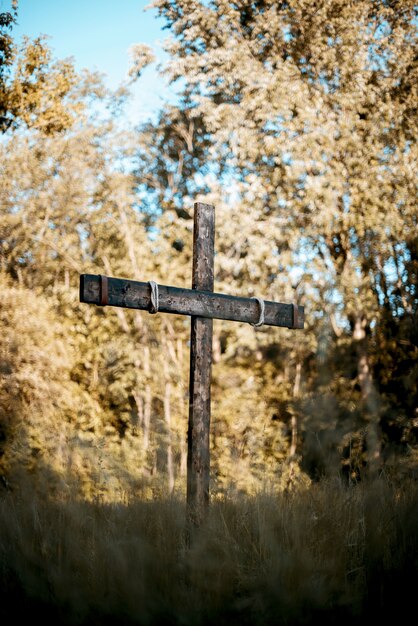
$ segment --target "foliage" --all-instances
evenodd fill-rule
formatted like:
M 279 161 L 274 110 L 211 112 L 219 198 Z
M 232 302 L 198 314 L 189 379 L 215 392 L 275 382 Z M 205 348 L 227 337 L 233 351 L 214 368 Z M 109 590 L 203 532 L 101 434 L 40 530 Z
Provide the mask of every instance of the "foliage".
M 81 102 L 74 96 L 74 90 L 81 79 L 76 75 L 72 62 L 68 60 L 53 62 L 51 53 L 43 37 L 38 37 L 32 41 L 28 38 L 24 38 L 21 48 L 17 49 L 9 32 L 16 20 L 16 14 L 4 13 L 0 14 L 0 131 L 4 133 L 21 125 L 38 129 L 46 135 L 64 131 L 72 125 L 76 117 L 82 110 Z
M 267 297 L 292 297 L 289 286 L 304 303 L 312 321 L 295 363 L 303 361 L 304 395 L 293 409 L 303 419 L 307 457 L 311 452 L 310 437 L 328 439 L 331 450 L 342 445 L 347 432 L 361 432 L 369 465 L 380 462 L 395 441 L 399 449 L 415 442 L 417 401 L 416 266 L 416 138 L 417 68 L 416 7 L 413 1 L 389 3 L 363 0 L 354 4 L 341 1 L 289 2 L 214 0 L 208 3 L 177 0 L 157 0 L 154 4 L 174 35 L 167 43 L 170 60 L 167 72 L 172 81 L 180 80 L 184 103 L 201 119 L 211 146 L 205 154 L 206 167 L 220 168 L 225 182 L 234 181 L 232 201 L 224 208 L 228 216 L 219 256 L 220 276 L 228 276 L 227 282 L 251 289 L 255 285 Z M 312 472 L 325 470 L 324 458 L 313 460 Z M 399 386 L 398 371 L 412 371 Z
M 311 480 L 341 472 L 349 482 L 393 466 L 406 473 L 416 471 L 418 423 L 417 236 L 416 185 L 416 22 L 413 3 L 364 0 L 354 3 L 324 0 L 308 2 L 158 0 L 156 6 L 170 28 L 168 76 L 179 83 L 180 104 L 164 106 L 155 120 L 134 131 L 121 130 L 114 112 L 122 109 L 126 92 L 108 94 L 96 75 L 77 75 L 71 61 L 54 61 L 45 40 L 25 41 L 19 53 L 10 35 L 14 17 L 2 15 L 0 44 L 2 53 L 0 105 L 4 135 L 0 145 L 0 258 L 2 347 L 0 388 L 2 428 L 1 472 L 14 489 L 19 483 L 19 467 L 32 471 L 41 483 L 48 472 L 54 493 L 77 488 L 80 498 L 125 501 L 127 492 L 149 497 L 166 492 L 185 492 L 189 326 L 187 318 L 81 305 L 78 301 L 78 274 L 91 272 L 183 286 L 191 283 L 192 202 L 199 199 L 216 204 L 216 291 L 305 304 L 306 327 L 303 332 L 223 322 L 214 323 L 213 413 L 211 446 L 213 495 L 255 493 L 269 485 L 279 492 L 305 487 Z M 154 57 L 141 43 L 133 49 L 132 82 Z

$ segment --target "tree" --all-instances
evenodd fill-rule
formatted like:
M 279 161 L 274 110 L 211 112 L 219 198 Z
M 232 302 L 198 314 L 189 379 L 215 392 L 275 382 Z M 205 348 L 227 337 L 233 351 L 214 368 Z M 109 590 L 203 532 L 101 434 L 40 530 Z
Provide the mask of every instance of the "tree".
M 268 294 L 284 275 L 288 283 L 294 266 L 303 271 L 304 298 L 319 330 L 323 314 L 331 317 L 336 334 L 327 340 L 327 359 L 337 367 L 327 381 L 319 373 L 323 366 L 313 368 L 306 351 L 304 378 L 314 395 L 304 406 L 305 416 L 312 412 L 306 429 L 328 432 L 327 421 L 337 427 L 338 437 L 331 440 L 331 449 L 346 435 L 360 429 L 365 435 L 369 464 L 380 462 L 381 430 L 387 431 L 397 411 L 400 441 L 411 431 L 417 405 L 415 385 L 408 376 L 403 379 L 402 392 L 397 394 L 389 380 L 399 380 L 399 372 L 411 367 L 416 371 L 416 357 L 389 348 L 406 330 L 411 347 L 417 340 L 413 320 L 416 314 L 415 261 L 417 215 L 414 200 L 416 192 L 417 70 L 416 7 L 413 1 L 393 2 L 366 0 L 354 3 L 327 0 L 282 2 L 214 0 L 208 3 L 185 0 L 158 0 L 154 4 L 174 36 L 166 45 L 170 56 L 168 72 L 173 82 L 181 78 L 183 99 L 202 120 L 212 146 L 206 157 L 221 163 L 224 176 L 235 182 L 234 199 L 240 229 L 230 237 L 235 241 L 237 273 L 246 282 L 251 275 L 265 282 Z M 269 252 L 263 260 L 261 242 L 268 242 Z M 234 222 L 234 210 L 230 204 L 227 211 L 229 223 Z M 315 341 L 320 348 L 320 336 L 317 332 Z
M 137 139 L 133 134 L 120 131 L 112 118 L 97 117 L 84 103 L 92 95 L 105 106 L 107 93 L 98 89 L 94 75 L 89 89 L 88 81 L 80 77 L 75 87 L 84 114 L 72 126 L 61 132 L 46 134 L 36 127 L 11 129 L 0 145 L 1 161 L 0 216 L 1 278 L 10 287 L 11 295 L 2 305 L 2 325 L 8 342 L 15 344 L 20 336 L 19 355 L 37 353 L 43 337 L 49 346 L 44 360 L 30 359 L 33 370 L 26 376 L 22 355 L 9 363 L 7 348 L 3 355 L 2 395 L 8 426 L 4 433 L 2 470 L 8 473 L 11 484 L 16 480 L 15 468 L 38 466 L 52 483 L 58 460 L 56 450 L 61 450 L 63 481 L 77 481 L 84 496 L 120 497 L 126 492 L 145 488 L 153 474 L 155 490 L 181 483 L 185 467 L 185 438 L 178 418 L 184 416 L 183 378 L 186 366 L 181 340 L 184 334 L 184 322 L 179 323 L 181 333 L 175 333 L 176 321 L 150 324 L 143 314 L 111 309 L 93 311 L 78 302 L 79 274 L 85 272 L 142 277 L 142 273 L 163 282 L 162 273 L 179 272 L 178 266 L 170 265 L 170 251 L 177 253 L 163 236 L 156 242 L 149 238 L 149 216 L 143 211 L 134 192 L 135 180 L 128 168 Z M 52 384 L 44 390 L 37 410 L 30 404 L 18 404 L 12 390 L 19 379 L 18 395 L 24 398 L 36 392 L 36 381 L 42 381 L 42 369 Z M 65 346 L 68 350 L 65 368 L 54 368 L 54 357 Z M 15 314 L 26 310 L 24 330 L 17 325 L 13 316 L 13 302 L 19 302 Z M 62 400 L 72 394 L 72 403 L 48 402 L 57 395 L 60 380 Z M 33 456 L 28 441 L 38 439 L 38 452 Z M 47 446 L 42 431 L 50 431 Z M 65 431 L 65 442 L 58 435 Z M 17 326 L 16 336 L 9 330 Z M 42 332 L 50 324 L 51 332 Z
M 44 38 L 40 37 L 33 40 L 25 37 L 19 50 L 13 41 L 11 31 L 17 19 L 17 2 L 13 2 L 13 12 L 0 13 L 0 131 L 4 133 L 19 126 L 36 128 L 46 135 L 61 132 L 70 127 L 82 109 L 82 103 L 75 93 L 75 87 L 80 83 L 71 60 L 52 61 L 52 56 Z
M 199 198 L 217 205 L 216 291 L 306 304 L 307 330 L 297 335 L 280 329 L 214 322 L 212 463 L 214 491 L 254 491 L 270 481 L 282 488 L 304 481 L 295 460 L 314 477 L 340 467 L 354 478 L 366 462 L 369 467 L 416 446 L 417 372 L 416 284 L 417 262 L 416 211 L 412 199 L 415 188 L 415 27 L 412 4 L 361 1 L 347 7 L 343 2 L 285 2 L 157 2 L 175 36 L 169 46 L 171 79 L 181 77 L 179 106 L 165 106 L 155 121 L 134 132 L 121 131 L 112 116 L 95 115 L 110 103 L 117 110 L 123 99 L 105 91 L 94 76 L 76 76 L 64 96 L 66 110 L 48 109 L 47 88 L 60 100 L 57 67 L 44 42 L 34 48 L 32 87 L 44 72 L 38 95 L 22 88 L 29 67 L 25 60 L 17 83 L 19 57 L 12 44 L 4 81 L 9 124 L 0 144 L 0 279 L 6 296 L 0 305 L 0 321 L 7 348 L 1 352 L 0 392 L 3 410 L 2 472 L 18 466 L 38 468 L 50 480 L 77 480 L 85 497 L 125 498 L 127 492 L 151 493 L 184 488 L 186 429 L 188 324 L 184 318 L 156 316 L 110 308 L 96 310 L 78 304 L 78 276 L 85 271 L 188 286 L 191 280 L 192 203 Z M 153 57 L 145 46 L 136 47 L 133 79 Z M 16 109 L 9 108 L 12 85 L 25 96 Z M 65 115 L 80 110 L 76 120 Z

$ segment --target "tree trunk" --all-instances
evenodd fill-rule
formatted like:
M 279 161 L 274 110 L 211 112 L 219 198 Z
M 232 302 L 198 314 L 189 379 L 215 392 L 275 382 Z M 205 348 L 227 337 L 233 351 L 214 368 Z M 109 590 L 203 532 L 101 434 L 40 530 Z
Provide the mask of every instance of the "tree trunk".
M 167 330 L 170 331 L 170 327 L 166 325 L 162 328 L 161 339 L 161 344 L 163 351 L 163 369 L 165 386 L 163 402 L 164 410 L 164 418 L 166 426 L 167 440 L 167 444 L 166 457 L 167 463 L 168 485 L 169 493 L 172 494 L 175 482 L 173 460 L 172 439 L 171 416 L 171 386 L 170 374 L 168 366 L 168 356 L 170 356 L 176 366 L 176 356 L 174 348 L 170 340 L 167 340 L 166 334 Z
M 367 322 L 365 318 L 357 316 L 355 320 L 353 335 L 356 345 L 358 378 L 361 391 L 362 402 L 368 423 L 366 436 L 368 469 L 372 475 L 376 472 L 380 464 L 380 443 L 379 428 L 378 424 L 379 420 L 379 398 L 373 382 L 373 378 L 369 360 L 368 351 L 366 330 Z
M 292 414 L 291 419 L 291 443 L 289 453 L 290 459 L 296 455 L 297 447 L 298 429 L 297 416 L 294 414 Z M 297 361 L 296 368 L 296 372 L 294 385 L 293 390 L 293 398 L 295 399 L 299 397 L 300 393 L 301 367 L 301 363 Z
M 143 425 L 143 444 L 144 452 L 146 453 L 148 449 L 149 445 L 149 436 L 151 416 L 151 400 L 152 402 L 151 388 L 149 383 L 150 369 L 150 354 L 149 347 L 145 344 L 143 349 L 144 359 L 143 367 L 144 371 L 144 374 L 147 381 L 145 386 L 144 393 Z
M 176 343 L 176 350 L 179 373 L 178 391 L 179 405 L 180 408 L 179 413 L 181 416 L 186 415 L 185 390 L 183 382 L 184 360 L 183 340 L 179 337 Z M 180 437 L 180 474 L 183 478 L 186 474 L 187 468 L 187 440 L 183 433 Z
M 173 492 L 175 479 L 174 478 L 173 455 L 172 450 L 171 418 L 171 385 L 170 381 L 166 380 L 165 386 L 164 401 L 164 415 L 167 428 L 167 463 L 168 481 L 169 491 L 170 495 Z

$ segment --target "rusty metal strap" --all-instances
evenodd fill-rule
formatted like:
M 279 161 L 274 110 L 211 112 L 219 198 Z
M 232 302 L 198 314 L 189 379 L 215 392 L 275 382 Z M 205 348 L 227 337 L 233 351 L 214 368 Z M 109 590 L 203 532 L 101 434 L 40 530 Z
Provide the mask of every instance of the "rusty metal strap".
M 108 280 L 107 276 L 103 275 L 99 275 L 100 281 L 100 295 L 99 293 L 100 299 L 99 304 L 100 306 L 104 306 L 108 305 L 109 301 L 108 296 Z
M 298 305 L 294 303 L 293 306 L 293 329 L 295 329 L 299 327 L 299 312 Z

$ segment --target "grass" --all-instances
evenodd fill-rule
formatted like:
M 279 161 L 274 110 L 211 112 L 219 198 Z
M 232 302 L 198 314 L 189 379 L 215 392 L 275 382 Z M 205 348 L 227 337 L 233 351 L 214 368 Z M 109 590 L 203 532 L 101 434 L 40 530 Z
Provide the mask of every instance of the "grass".
M 337 481 L 320 482 L 303 491 L 275 496 L 266 494 L 213 502 L 205 525 L 197 531 L 189 548 L 185 536 L 185 504 L 175 499 L 150 502 L 133 501 L 127 505 L 51 500 L 27 488 L 3 494 L 0 503 L 0 544 L 1 578 L 0 617 L 4 625 L 37 618 L 44 624 L 119 625 L 126 624 L 239 625 L 365 624 L 378 619 L 403 619 L 409 609 L 415 611 L 418 557 L 418 485 L 413 480 L 397 484 L 381 479 L 348 487 Z

